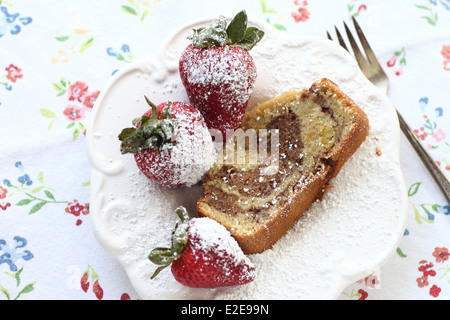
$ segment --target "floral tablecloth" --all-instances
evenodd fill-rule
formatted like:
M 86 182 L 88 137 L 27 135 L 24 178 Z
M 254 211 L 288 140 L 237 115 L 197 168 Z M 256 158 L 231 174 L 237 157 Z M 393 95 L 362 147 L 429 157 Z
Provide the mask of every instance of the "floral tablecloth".
M 91 111 L 101 90 L 112 75 L 123 66 L 154 53 L 175 28 L 192 20 L 234 14 L 243 9 L 250 15 L 263 20 L 283 32 L 325 38 L 327 32 L 356 16 L 366 34 L 391 81 L 389 97 L 443 170 L 450 174 L 450 0 L 408 0 L 402 1 L 380 0 L 308 0 L 183 1 L 177 0 L 47 1 L 0 0 L 0 277 L 0 299 L 83 299 L 134 300 L 139 299 L 120 264 L 96 242 L 89 220 L 90 186 L 90 171 L 86 151 L 85 133 Z M 450 299 L 450 206 L 408 142 L 402 134 L 401 143 L 401 163 L 409 199 L 409 217 L 403 237 L 394 255 L 377 271 L 344 289 L 339 299 Z

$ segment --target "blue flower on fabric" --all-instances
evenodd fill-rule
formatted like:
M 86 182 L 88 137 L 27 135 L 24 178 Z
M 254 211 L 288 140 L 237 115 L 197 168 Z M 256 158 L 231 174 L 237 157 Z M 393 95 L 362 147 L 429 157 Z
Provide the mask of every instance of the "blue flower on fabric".
M 0 39 L 4 35 L 9 31 L 13 35 L 19 34 L 22 29 L 22 25 L 23 26 L 27 25 L 32 22 L 32 17 L 20 17 L 19 19 L 20 13 L 9 14 L 7 7 L 1 6 L 0 9 L 4 16 L 0 16 Z
M 15 167 L 21 170 L 22 171 L 23 170 L 23 166 L 21 161 L 17 161 L 16 163 L 15 161 Z
M 122 52 L 126 53 L 129 52 L 130 52 L 130 50 L 129 45 L 125 44 L 123 44 L 121 48 Z
M 428 101 L 429 101 L 428 97 L 421 97 L 423 98 L 419 99 L 419 104 L 421 112 L 424 113 L 425 111 L 426 106 L 428 105 Z
M 22 185 L 27 184 L 25 185 L 29 186 L 33 184 L 33 182 L 30 178 L 28 174 L 24 174 L 23 176 L 19 176 L 17 179 L 18 182 Z
M 439 0 L 439 2 L 446 10 L 450 10 L 450 0 Z M 430 3 L 436 6 L 438 5 L 438 1 L 436 0 L 430 0 Z
M 16 264 L 18 260 L 22 259 L 25 261 L 31 260 L 35 256 L 28 250 L 22 250 L 27 244 L 27 240 L 24 238 L 15 235 L 13 245 L 9 246 L 6 240 L 0 239 L 0 264 L 4 263 L 8 265 L 11 272 L 15 272 L 19 269 Z
M 438 212 L 443 214 L 446 215 L 450 215 L 450 206 L 448 205 L 444 205 L 446 206 L 438 207 Z
M 120 49 L 120 51 L 114 48 L 110 47 L 106 48 L 108 49 L 106 50 L 108 55 L 116 58 L 120 61 L 131 62 L 128 60 L 132 57 L 129 54 L 124 56 L 124 54 L 126 54 L 130 52 L 130 48 L 128 44 L 123 44 Z
M 107 48 L 106 51 L 108 55 L 115 58 L 119 61 L 123 61 L 127 63 L 130 63 L 132 59 L 132 55 L 130 52 L 130 48 L 128 44 L 123 44 L 120 49 L 120 51 L 114 48 L 110 47 Z M 118 70 L 119 69 L 115 69 L 112 73 L 113 76 Z
M 119 52 L 115 49 L 111 47 L 107 48 L 107 53 L 109 56 L 116 57 L 116 59 L 119 55 Z

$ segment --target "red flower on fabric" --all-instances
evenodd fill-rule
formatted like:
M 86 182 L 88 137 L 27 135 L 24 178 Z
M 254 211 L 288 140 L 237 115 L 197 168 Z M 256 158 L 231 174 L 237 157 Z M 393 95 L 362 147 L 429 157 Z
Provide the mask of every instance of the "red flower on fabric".
M 74 122 L 75 121 L 79 121 L 84 119 L 85 117 L 84 110 L 80 107 L 76 105 L 67 105 L 64 111 L 63 110 L 63 115 L 70 121 Z
M 123 293 L 120 298 L 120 300 L 131 300 L 130 296 L 128 295 L 130 294 L 124 293 Z
M 21 73 L 22 69 L 21 69 L 16 66 L 12 64 L 11 64 L 5 69 L 7 72 L 7 76 L 6 74 L 7 79 L 8 79 L 13 82 L 16 82 L 17 79 L 22 78 L 23 78 L 23 74 Z
M 83 274 L 83 275 L 81 279 L 80 280 L 81 287 L 84 292 L 87 292 L 89 288 L 90 284 L 89 279 L 89 275 L 87 271 Z
M 90 287 L 90 283 L 93 282 L 92 289 L 92 290 L 97 298 L 97 299 L 101 300 L 103 299 L 104 291 L 99 282 L 99 277 L 98 275 L 93 268 L 92 268 L 89 264 L 87 269 L 83 274 L 83 275 L 80 280 L 80 283 L 82 290 L 87 293 Z
M 430 276 L 435 276 L 436 274 L 435 270 L 431 269 L 434 266 L 433 263 L 429 262 L 431 263 L 422 262 L 422 264 L 423 265 L 419 266 L 418 270 L 422 272 L 425 277 Z
M 367 296 L 368 298 L 368 293 L 365 291 L 361 289 L 360 290 L 359 288 L 358 293 L 361 295 L 359 299 L 357 300 L 366 300 Z
M 96 279 L 93 285 L 93 291 L 97 299 L 102 300 L 104 293 L 103 289 L 100 285 L 99 281 L 97 280 Z
M 424 140 L 425 140 L 428 135 L 424 130 L 424 127 L 421 127 L 420 130 L 416 129 L 414 129 L 414 132 L 419 139 Z
M 450 254 L 448 248 L 444 247 L 442 248 L 436 247 L 432 255 L 435 257 L 437 263 L 440 263 L 448 260 L 450 256 Z
M 67 93 L 69 101 L 72 101 L 77 100 L 78 102 L 82 102 L 83 100 L 84 95 L 86 94 L 88 90 L 88 86 L 86 82 L 82 81 L 76 81 L 76 82 L 70 85 L 67 90 Z
M 397 59 L 396 55 L 393 55 L 387 63 L 388 68 L 389 67 L 393 67 L 396 63 Z
M 92 108 L 94 105 L 100 93 L 99 89 L 98 91 L 94 91 L 85 93 L 83 97 L 82 96 L 83 101 L 83 105 L 89 108 Z
M 441 291 L 441 288 L 440 288 L 435 285 L 433 285 L 430 289 L 429 294 L 430 292 L 430 295 L 434 297 L 438 297 Z
M 359 6 L 357 11 L 359 12 L 357 13 L 360 13 L 367 10 L 367 6 L 364 4 L 363 4 Z
M 79 214 L 85 215 L 89 214 L 89 203 L 87 203 L 83 205 L 78 202 L 76 199 L 72 201 L 74 202 L 69 202 L 66 207 L 65 210 L 66 213 L 72 214 L 77 217 L 81 215 Z M 78 226 L 82 224 L 82 220 L 81 219 L 77 219 L 76 224 Z
M 77 202 L 79 201 L 75 199 L 73 202 L 69 202 L 66 207 L 64 211 L 75 216 L 79 216 L 82 212 L 84 210 L 84 206 Z

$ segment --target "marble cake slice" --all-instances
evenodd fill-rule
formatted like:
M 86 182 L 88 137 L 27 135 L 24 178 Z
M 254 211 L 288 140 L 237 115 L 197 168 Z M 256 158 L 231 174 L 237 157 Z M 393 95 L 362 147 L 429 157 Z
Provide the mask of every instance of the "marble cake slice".
M 236 239 L 245 253 L 259 253 L 273 246 L 292 226 L 314 201 L 321 199 L 328 182 L 337 175 L 344 164 L 365 140 L 369 132 L 369 118 L 355 102 L 341 91 L 335 83 L 325 78 L 313 83 L 309 90 L 289 92 L 253 108 L 244 117 L 241 127 L 234 135 L 251 132 L 256 133 L 258 142 L 265 141 L 267 150 L 251 146 L 248 133 L 244 145 L 239 145 L 233 137 L 223 150 L 222 155 L 209 171 L 203 182 L 204 194 L 197 204 L 198 215 L 212 218 L 226 227 Z M 272 146 L 273 139 L 278 141 Z M 272 155 L 272 161 L 266 161 Z M 238 159 L 238 154 L 245 155 Z

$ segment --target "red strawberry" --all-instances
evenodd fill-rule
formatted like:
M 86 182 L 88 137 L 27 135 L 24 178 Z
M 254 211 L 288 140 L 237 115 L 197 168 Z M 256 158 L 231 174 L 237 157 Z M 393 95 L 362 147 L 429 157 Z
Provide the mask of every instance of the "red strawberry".
M 176 187 L 193 185 L 200 181 L 215 159 L 215 151 L 211 136 L 200 112 L 190 105 L 182 102 L 171 102 L 155 105 L 145 97 L 147 102 L 152 107 L 143 116 L 133 120 L 135 127 L 123 129 L 119 136 L 122 154 L 133 153 L 138 167 L 146 177 L 168 187 Z
M 149 254 L 149 259 L 156 264 L 161 265 L 155 272 L 152 277 L 153 278 L 163 269 L 170 265 L 172 274 L 177 281 L 186 286 L 197 288 L 212 288 L 245 284 L 255 280 L 255 269 L 251 261 L 246 257 L 236 241 L 224 226 L 209 218 L 195 218 L 190 221 L 185 208 L 179 207 L 176 211 L 182 222 L 177 225 L 173 235 L 171 248 L 156 248 Z
M 247 16 L 245 11 L 241 11 L 234 18 L 227 27 L 227 21 L 222 17 L 216 20 L 208 27 L 195 30 L 192 39 L 192 44 L 188 45 L 180 57 L 179 68 L 181 79 L 191 103 L 195 107 L 202 113 L 209 129 L 219 129 L 224 137 L 227 129 L 235 130 L 239 127 L 252 92 L 257 75 L 255 63 L 249 52 L 263 37 L 264 32 L 254 27 L 247 28 Z

